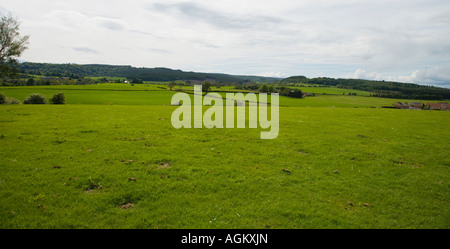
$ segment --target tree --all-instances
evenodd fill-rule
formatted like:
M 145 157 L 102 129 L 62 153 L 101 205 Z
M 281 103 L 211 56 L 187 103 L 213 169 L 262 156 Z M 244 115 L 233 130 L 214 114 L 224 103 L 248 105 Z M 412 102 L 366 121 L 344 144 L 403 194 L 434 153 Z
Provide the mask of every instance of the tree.
M 38 93 L 33 93 L 22 102 L 25 104 L 46 104 L 46 101 L 45 96 L 42 95 Z
M 174 86 L 175 86 L 175 82 L 171 81 L 172 82 L 169 82 L 168 86 L 170 90 L 171 92 Z
M 259 88 L 259 92 L 266 93 L 268 92 L 268 88 L 266 84 L 262 84 Z
M 50 102 L 53 104 L 65 104 L 65 97 L 64 93 L 60 92 L 62 93 L 58 93 L 54 94 L 52 98 L 50 98 Z
M 143 80 L 138 78 L 134 78 L 131 82 L 131 83 L 136 84 L 142 84 L 143 82 Z
M 290 90 L 287 96 L 295 98 L 302 98 L 303 96 L 303 94 L 301 90 L 299 89 L 290 89 Z
M 6 96 L 2 93 L 0 93 L 0 104 L 4 104 L 6 101 Z
M 29 36 L 21 36 L 19 32 L 19 24 L 18 20 L 9 15 L 7 16 L 0 14 L 0 75 L 3 77 L 8 77 L 12 75 L 16 72 L 14 65 L 18 64 L 17 56 L 19 58 L 23 51 L 27 49 L 27 47 Z
M 211 88 L 211 83 L 207 81 L 203 83 L 202 84 L 202 91 L 206 93 L 204 94 L 208 93 L 209 90 L 210 92 Z
M 33 78 L 29 78 L 31 79 L 28 79 L 26 84 L 27 86 L 31 86 L 35 85 L 35 80 Z

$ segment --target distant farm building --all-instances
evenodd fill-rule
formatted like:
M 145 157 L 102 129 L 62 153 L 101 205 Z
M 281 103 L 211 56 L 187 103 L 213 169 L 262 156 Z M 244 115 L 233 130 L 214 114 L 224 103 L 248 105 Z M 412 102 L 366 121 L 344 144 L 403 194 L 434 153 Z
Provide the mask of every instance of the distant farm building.
M 441 102 L 437 103 L 427 103 L 426 105 L 429 110 L 439 110 L 450 111 L 450 104 L 446 102 Z
M 408 103 L 404 102 L 397 102 L 393 104 L 393 107 L 399 109 L 409 109 L 409 107 Z
M 441 105 L 438 103 L 427 103 L 427 107 L 428 106 L 430 110 L 439 110 L 441 109 Z
M 412 102 L 409 104 L 405 102 L 395 102 L 391 108 L 402 109 L 421 110 L 425 109 L 426 110 L 437 110 L 450 111 L 450 104 L 446 102 L 434 103 L 428 103 L 424 104 L 420 102 Z M 383 107 L 386 108 L 390 108 L 388 107 Z
M 419 102 L 411 102 L 410 104 L 410 108 L 408 109 L 419 110 L 423 109 L 423 105 L 424 107 L 423 103 Z
M 445 102 L 441 102 L 440 105 L 441 103 L 441 110 L 448 110 L 446 111 L 450 110 L 450 104 Z

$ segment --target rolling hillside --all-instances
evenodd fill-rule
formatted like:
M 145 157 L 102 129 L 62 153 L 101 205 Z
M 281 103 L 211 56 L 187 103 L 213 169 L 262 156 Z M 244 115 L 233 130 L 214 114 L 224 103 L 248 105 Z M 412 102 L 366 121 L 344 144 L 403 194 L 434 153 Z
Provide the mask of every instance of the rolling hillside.
M 324 86 L 331 86 L 342 89 L 351 89 L 372 92 L 372 95 L 376 97 L 413 99 L 418 99 L 437 100 L 450 99 L 450 89 L 416 84 L 395 82 L 366 80 L 360 79 L 337 79 L 324 77 L 314 78 L 308 78 L 304 76 L 293 76 L 282 80 L 281 83 L 297 86 L 307 85 Z
M 130 66 L 103 65 L 97 64 L 80 65 L 78 64 L 62 64 L 34 63 L 26 62 L 20 64 L 19 68 L 22 73 L 38 75 L 65 77 L 85 77 L 89 76 L 108 77 L 125 77 L 129 79 L 140 79 L 146 81 L 169 81 L 182 80 L 203 81 L 205 80 L 222 82 L 227 83 L 241 83 L 247 81 L 276 82 L 280 78 L 275 78 L 255 76 L 232 75 L 217 73 L 185 72 L 185 71 L 159 67 L 155 68 L 138 68 Z

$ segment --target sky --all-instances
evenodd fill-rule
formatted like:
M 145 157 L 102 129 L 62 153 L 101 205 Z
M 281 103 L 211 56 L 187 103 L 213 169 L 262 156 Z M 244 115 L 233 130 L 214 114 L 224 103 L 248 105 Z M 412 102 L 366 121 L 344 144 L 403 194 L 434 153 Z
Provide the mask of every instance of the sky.
M 157 1 L 129 0 L 125 1 L 111 0 L 0 0 L 0 13 L 15 16 L 21 23 L 21 34 L 30 36 L 29 48 L 21 56 L 22 61 L 54 63 L 129 65 L 137 67 L 164 67 L 188 71 L 283 77 L 302 75 L 309 77 L 355 78 L 377 80 L 386 80 L 439 86 L 450 88 L 450 1 L 446 0 L 309 0 L 215 0 Z

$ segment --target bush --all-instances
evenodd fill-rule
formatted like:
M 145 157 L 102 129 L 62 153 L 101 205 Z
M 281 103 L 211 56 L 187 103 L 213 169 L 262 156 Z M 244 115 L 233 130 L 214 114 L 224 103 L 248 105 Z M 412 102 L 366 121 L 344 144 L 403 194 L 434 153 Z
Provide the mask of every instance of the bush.
M 303 96 L 303 94 L 301 90 L 297 89 L 291 89 L 287 96 L 289 97 L 298 98 L 302 98 Z
M 14 98 L 7 97 L 2 93 L 0 93 L 0 104 L 20 104 L 20 101 Z
M 2 93 L 0 93 L 0 104 L 5 104 L 6 100 L 6 96 Z
M 272 93 L 276 92 L 273 86 L 271 85 L 262 84 L 258 90 L 260 91 L 258 92 L 265 93 Z
M 46 100 L 45 96 L 42 95 L 38 93 L 33 93 L 27 98 L 22 102 L 25 104 L 46 104 Z
M 134 78 L 131 82 L 131 83 L 138 84 L 142 84 L 143 82 L 143 80 L 136 78 Z
M 9 97 L 6 97 L 6 100 L 4 104 L 20 104 L 20 101 L 17 99 Z
M 259 90 L 258 88 L 259 92 L 263 93 L 267 93 L 268 92 L 268 88 L 266 84 L 262 84 L 259 88 Z
M 284 87 L 280 87 L 278 91 L 281 96 L 293 97 L 294 98 L 302 98 L 303 94 L 301 90 L 297 89 L 293 89 L 289 88 L 282 86 Z
M 65 104 L 65 97 L 64 93 L 60 92 L 62 93 L 58 93 L 54 94 L 52 98 L 50 98 L 50 102 L 53 104 Z

